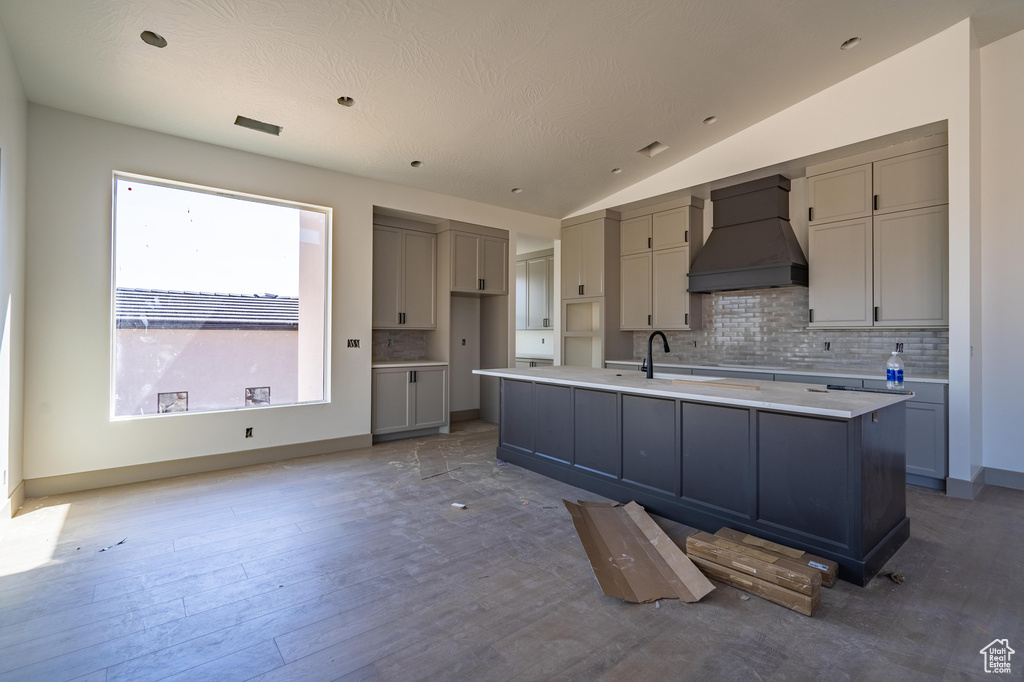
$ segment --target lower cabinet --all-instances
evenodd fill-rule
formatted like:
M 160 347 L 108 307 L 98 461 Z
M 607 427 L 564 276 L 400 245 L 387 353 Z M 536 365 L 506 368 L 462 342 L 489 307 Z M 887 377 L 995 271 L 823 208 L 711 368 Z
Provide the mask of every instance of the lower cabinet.
M 947 386 L 940 384 L 906 382 L 905 387 L 915 393 L 914 398 L 906 402 L 907 435 L 906 444 L 906 470 L 908 483 L 944 490 L 948 469 L 947 424 Z M 866 388 L 884 388 L 886 382 L 879 380 L 864 380 Z
M 447 395 L 447 366 L 428 365 L 378 368 L 373 369 L 371 434 L 378 435 L 445 426 L 448 422 Z

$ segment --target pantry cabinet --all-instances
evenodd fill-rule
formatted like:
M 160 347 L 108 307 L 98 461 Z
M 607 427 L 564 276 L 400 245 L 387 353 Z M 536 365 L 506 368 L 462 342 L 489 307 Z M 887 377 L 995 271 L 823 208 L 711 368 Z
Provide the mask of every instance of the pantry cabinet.
M 516 261 L 516 330 L 538 330 L 551 329 L 553 325 L 554 285 L 554 255 L 534 257 Z
M 562 241 L 562 299 L 593 297 L 605 296 L 605 245 L 607 225 L 607 219 L 597 219 L 565 227 L 561 231 Z
M 436 329 L 436 235 L 428 233 L 382 226 L 373 226 L 372 327 L 379 329 Z
M 948 157 L 944 139 L 937 136 L 874 153 L 877 158 L 856 157 L 844 168 L 842 160 L 808 168 L 808 193 L 809 327 L 948 327 Z

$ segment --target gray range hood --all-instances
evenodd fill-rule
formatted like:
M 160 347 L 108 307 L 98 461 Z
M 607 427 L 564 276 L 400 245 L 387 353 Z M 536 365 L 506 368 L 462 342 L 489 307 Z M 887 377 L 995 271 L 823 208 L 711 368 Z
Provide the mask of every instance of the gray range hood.
M 689 291 L 695 293 L 789 286 L 808 286 L 808 268 L 807 261 L 789 222 L 789 200 L 790 180 L 780 175 L 768 177 L 712 191 L 713 219 L 712 231 L 691 267 L 689 275 Z

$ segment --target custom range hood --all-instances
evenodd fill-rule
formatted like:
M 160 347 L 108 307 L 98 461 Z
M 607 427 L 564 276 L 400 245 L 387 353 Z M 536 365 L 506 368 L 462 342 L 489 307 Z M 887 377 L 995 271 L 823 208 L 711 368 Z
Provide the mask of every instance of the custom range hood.
M 768 177 L 712 191 L 710 197 L 713 204 L 713 223 L 711 233 L 691 267 L 689 275 L 689 292 L 700 293 L 745 289 L 808 285 L 808 267 L 806 259 L 789 222 L 789 202 L 790 180 L 780 175 Z

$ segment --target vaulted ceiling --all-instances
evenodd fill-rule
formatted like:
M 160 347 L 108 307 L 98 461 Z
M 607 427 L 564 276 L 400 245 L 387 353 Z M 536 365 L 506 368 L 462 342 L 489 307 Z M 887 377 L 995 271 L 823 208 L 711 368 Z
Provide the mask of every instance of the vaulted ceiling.
M 982 45 L 1024 28 L 1024 2 L 1017 0 L 191 0 L 0 0 L 0 13 L 28 98 L 36 103 L 169 134 L 554 217 L 563 217 L 673 164 L 972 15 Z M 239 115 L 284 127 L 277 137 L 232 125 Z M 144 30 L 166 38 L 167 47 L 155 48 L 139 39 Z M 668 148 L 652 157 L 637 152 L 656 140 Z M 854 36 L 862 38 L 856 49 L 840 50 L 840 44 Z M 339 106 L 338 97 L 352 97 L 353 106 Z

